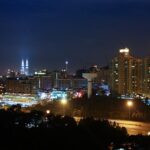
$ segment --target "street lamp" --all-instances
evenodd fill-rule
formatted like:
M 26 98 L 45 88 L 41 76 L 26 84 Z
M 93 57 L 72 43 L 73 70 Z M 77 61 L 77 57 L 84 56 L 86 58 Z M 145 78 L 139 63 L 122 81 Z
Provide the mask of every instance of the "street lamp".
M 133 102 L 131 101 L 127 101 L 127 105 L 129 109 L 129 121 L 130 119 L 130 110 L 133 105 Z
M 46 114 L 50 114 L 50 110 L 46 110 Z
M 67 104 L 67 99 L 63 99 L 61 100 L 61 104 L 63 107 L 63 116 L 65 116 L 65 107 Z
M 44 118 L 44 122 L 48 122 L 48 116 L 51 112 L 48 108 L 45 112 Z
M 61 102 L 62 105 L 66 105 L 67 103 L 67 99 L 62 99 Z

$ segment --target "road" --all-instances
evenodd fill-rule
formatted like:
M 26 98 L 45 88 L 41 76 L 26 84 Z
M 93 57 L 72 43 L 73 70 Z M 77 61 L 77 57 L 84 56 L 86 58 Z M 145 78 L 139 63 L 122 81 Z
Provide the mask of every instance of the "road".
M 135 121 L 120 120 L 116 120 L 110 119 L 111 122 L 115 122 L 114 121 L 120 125 L 118 126 L 125 127 L 127 130 L 129 135 L 135 135 L 140 134 L 145 135 L 149 134 L 147 133 L 150 132 L 150 123 L 139 122 Z
M 135 121 L 122 120 L 108 119 L 109 121 L 118 123 L 120 125 L 118 126 L 125 127 L 127 130 L 129 135 L 138 135 L 136 134 L 148 135 L 148 131 L 150 134 L 150 123 L 141 122 Z M 79 120 L 82 119 L 82 117 L 74 117 L 74 118 L 77 122 L 81 121 Z

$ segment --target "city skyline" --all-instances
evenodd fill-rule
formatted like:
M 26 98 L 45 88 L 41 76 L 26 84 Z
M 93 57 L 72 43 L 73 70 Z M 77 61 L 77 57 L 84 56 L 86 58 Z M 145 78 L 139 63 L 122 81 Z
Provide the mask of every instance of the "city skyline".
M 147 1 L 124 1 L 120 2 L 117 0 L 113 1 L 109 0 L 106 1 L 102 0 L 99 1 L 95 0 L 84 0 L 80 1 L 76 0 L 62 2 L 59 0 L 57 2 L 53 2 L 37 0 L 38 1 L 32 0 L 21 1 L 17 0 L 11 1 L 6 1 L 2 0 L 0 3 L 0 16 L 1 20 L 0 29 L 0 53 L 1 51 L 0 60 L 0 72 L 6 71 L 9 68 L 16 69 L 20 67 L 19 63 L 22 58 L 29 58 L 31 66 L 31 68 L 36 69 L 47 68 L 51 70 L 65 68 L 65 60 L 69 61 L 68 70 L 70 71 L 74 71 L 79 68 L 87 67 L 93 64 L 107 65 L 110 61 L 117 53 L 119 49 L 127 47 L 131 49 L 131 53 L 136 57 L 145 57 L 150 55 L 150 47 L 149 42 L 150 36 L 150 32 L 149 28 L 150 24 L 149 18 L 150 10 L 150 3 Z

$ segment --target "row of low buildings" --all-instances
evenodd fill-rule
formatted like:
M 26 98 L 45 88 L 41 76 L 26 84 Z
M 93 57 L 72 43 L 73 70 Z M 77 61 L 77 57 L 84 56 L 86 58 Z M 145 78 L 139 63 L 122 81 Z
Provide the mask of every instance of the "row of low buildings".
M 14 77 L 9 77 L 5 79 L 5 92 L 12 93 L 16 93 L 31 94 L 35 94 L 39 91 L 48 91 L 54 88 L 57 89 L 63 90 L 68 89 L 75 89 L 84 88 L 87 86 L 87 82 L 86 79 L 80 78 L 76 78 L 72 76 L 67 76 L 69 77 L 64 76 L 64 73 L 60 72 L 51 72 L 51 73 L 44 69 L 38 72 L 34 72 L 36 73 L 32 76 Z
M 42 70 L 38 72 L 37 72 L 32 76 L 14 77 L 16 76 L 9 77 L 5 79 L 5 88 L 2 89 L 6 91 L 6 92 L 13 93 L 19 93 L 34 94 L 39 90 L 49 90 L 53 88 L 66 89 L 73 89 L 86 88 L 87 86 L 87 80 L 83 78 L 82 77 L 82 73 L 89 72 L 93 72 L 97 73 L 97 77 L 93 82 L 97 84 L 102 83 L 107 83 L 110 87 L 112 92 L 117 94 L 124 95 L 132 95 L 141 94 L 150 97 L 150 56 L 143 58 L 139 58 L 133 57 L 130 53 L 129 49 L 125 48 L 126 49 L 120 49 L 118 55 L 112 59 L 111 64 L 106 67 L 99 67 L 95 65 L 88 69 L 84 69 L 78 70 L 75 76 L 71 75 L 68 75 L 67 72 L 63 71 L 57 72 L 59 71 L 49 72 L 46 70 Z

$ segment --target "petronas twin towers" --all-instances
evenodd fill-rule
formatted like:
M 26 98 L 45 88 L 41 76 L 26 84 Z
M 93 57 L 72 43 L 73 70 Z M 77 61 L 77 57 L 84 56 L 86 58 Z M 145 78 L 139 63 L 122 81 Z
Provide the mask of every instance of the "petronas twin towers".
M 24 75 L 29 75 L 29 62 L 27 58 L 24 62 L 24 59 L 22 59 L 21 66 L 21 74 Z

